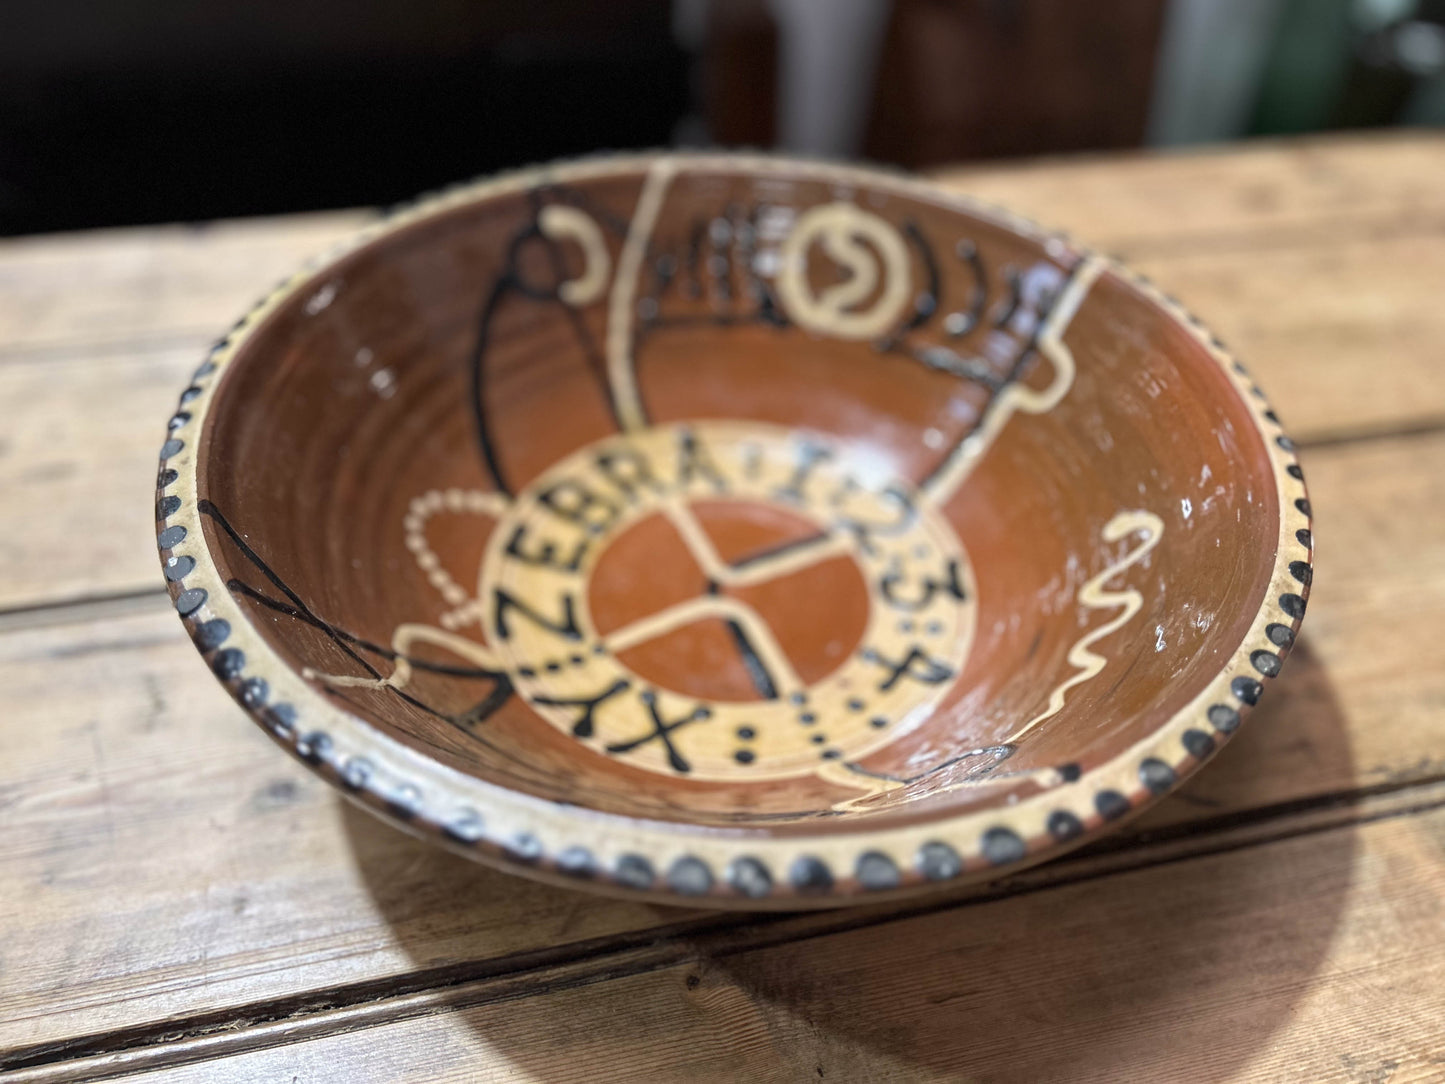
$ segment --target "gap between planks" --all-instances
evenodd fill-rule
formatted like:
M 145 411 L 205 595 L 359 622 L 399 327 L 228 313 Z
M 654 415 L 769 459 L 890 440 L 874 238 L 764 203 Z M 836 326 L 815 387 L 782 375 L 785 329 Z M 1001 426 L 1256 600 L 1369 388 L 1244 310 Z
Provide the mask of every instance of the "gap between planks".
M 1130 873 L 1445 809 L 1445 774 L 1404 784 L 1387 784 L 1247 810 L 1101 843 L 998 882 L 938 898 L 838 911 L 733 915 L 713 912 L 689 922 L 577 943 L 558 950 L 535 950 L 477 963 L 455 964 L 212 1013 L 0 1052 L 0 1069 L 13 1084 L 107 1079 L 383 1026 L 418 1017 L 537 996 L 651 972 L 701 959 L 712 960 L 957 910 Z

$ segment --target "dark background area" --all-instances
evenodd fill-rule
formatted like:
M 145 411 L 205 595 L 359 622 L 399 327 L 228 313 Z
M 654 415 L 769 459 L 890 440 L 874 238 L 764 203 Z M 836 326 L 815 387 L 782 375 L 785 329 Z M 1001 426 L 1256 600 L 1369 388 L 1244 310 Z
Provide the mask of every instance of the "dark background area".
M 0 14 L 0 234 L 394 203 L 428 189 L 505 167 L 601 149 L 710 144 L 757 146 L 884 161 L 912 168 L 995 157 L 1209 142 L 1251 135 L 1445 120 L 1445 0 L 697 0 L 531 0 L 527 4 L 449 0 L 214 0 L 204 5 L 171 0 L 8 0 Z

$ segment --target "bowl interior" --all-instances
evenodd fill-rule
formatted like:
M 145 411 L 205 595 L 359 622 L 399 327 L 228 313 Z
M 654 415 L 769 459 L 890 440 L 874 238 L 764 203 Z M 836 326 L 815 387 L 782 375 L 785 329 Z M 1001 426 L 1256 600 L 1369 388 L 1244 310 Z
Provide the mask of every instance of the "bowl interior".
M 344 257 L 282 300 L 229 364 L 206 417 L 198 481 L 208 544 L 232 593 L 271 646 L 322 694 L 390 736 L 459 771 L 537 797 L 654 820 L 725 826 L 892 824 L 1002 805 L 1108 761 L 1150 734 L 1199 693 L 1243 639 L 1270 582 L 1281 513 L 1269 455 L 1248 406 L 1204 344 L 1138 286 L 1063 240 L 882 177 L 864 181 L 819 168 L 716 161 L 702 169 L 616 163 L 502 184 L 406 221 Z

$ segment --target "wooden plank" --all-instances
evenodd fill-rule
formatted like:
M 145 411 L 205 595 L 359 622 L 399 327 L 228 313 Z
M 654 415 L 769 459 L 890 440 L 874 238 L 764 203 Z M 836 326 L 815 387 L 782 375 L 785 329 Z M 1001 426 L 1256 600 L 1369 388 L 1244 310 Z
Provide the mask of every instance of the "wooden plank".
M 652 1081 L 1211 1080 L 1360 1082 L 1440 1080 L 1445 1067 L 1445 946 L 1439 935 L 1445 920 L 1445 806 L 1430 811 L 1341 828 L 850 930 L 761 947 L 702 942 L 689 960 L 665 967 L 523 989 L 505 983 L 449 995 L 482 1002 L 448 1012 L 398 1004 L 404 1018 L 387 1023 L 372 1009 L 336 1014 L 327 1037 L 162 1069 L 165 1081 Z M 22 1079 L 66 1079 L 62 1065 Z M 126 1065 L 123 1057 L 92 1067 L 112 1073 Z M 217 1037 L 214 1054 L 247 1038 Z M 162 1073 L 125 1077 L 155 1081 Z
M 1296 439 L 1308 443 L 1360 432 L 1445 423 L 1445 306 L 1438 305 L 1437 283 L 1445 279 L 1444 228 L 1435 233 L 1317 247 L 1266 249 L 1248 256 L 1204 251 L 1147 258 L 1142 268 L 1181 296 L 1239 351 L 1273 397 Z M 154 550 L 151 483 L 163 423 L 200 355 L 199 346 L 125 348 L 103 356 L 0 362 L 0 402 L 20 404 L 0 434 L 0 609 L 30 607 L 91 596 L 144 590 L 160 585 Z
M 1437 133 L 1382 133 L 1362 137 L 1264 141 L 1172 153 L 1042 159 L 1028 164 L 949 169 L 938 174 L 940 179 L 986 200 L 1071 233 L 1090 245 L 1131 258 L 1202 248 L 1245 250 L 1306 243 L 1328 244 L 1342 237 L 1408 233 L 1432 224 L 1437 228 L 1445 211 L 1445 192 L 1436 180 L 1445 166 L 1445 138 Z
M 98 360 L 121 347 L 203 346 L 218 337 L 264 292 L 303 263 L 357 230 L 373 212 L 348 211 L 199 225 L 99 231 L 8 240 L 0 244 L 0 361 L 91 356 Z
M 1418 133 L 1260 143 L 1222 151 L 1065 159 L 948 171 L 943 179 L 976 195 L 1075 234 L 1092 246 L 1133 257 L 1163 250 L 1191 251 L 1202 244 L 1254 250 L 1284 237 L 1330 244 L 1343 233 L 1414 232 L 1441 222 L 1445 198 L 1437 179 L 1445 169 L 1445 137 Z M 0 357 L 107 352 L 112 346 L 213 340 L 262 292 L 305 260 L 354 231 L 372 212 L 347 211 L 320 215 L 20 239 L 0 242 Z
M 452 966 L 531 967 L 538 952 L 588 952 L 599 940 L 684 920 L 684 913 L 546 888 L 480 869 L 374 823 L 282 757 L 227 701 L 161 601 L 141 601 L 68 621 L 53 611 L 46 625 L 0 630 L 0 682 L 10 705 L 0 717 L 0 798 L 7 826 L 0 838 L 0 1049 L 50 1042 L 181 1016 L 250 1012 L 242 1007 L 360 984 L 443 980 Z M 1258 715 L 1198 778 L 1131 830 L 1136 834 L 1225 821 L 1232 815 L 1374 787 L 1396 787 L 1445 777 L 1445 637 L 1445 440 L 1445 434 L 1317 448 L 1305 461 L 1319 510 L 1319 577 L 1301 645 Z
M 93 596 L 158 589 L 161 585 L 154 527 L 155 478 L 165 419 L 173 409 L 185 376 L 198 366 L 199 350 L 176 347 L 128 352 L 94 360 L 0 365 L 0 402 L 14 405 L 0 434 L 0 609 L 31 607 Z

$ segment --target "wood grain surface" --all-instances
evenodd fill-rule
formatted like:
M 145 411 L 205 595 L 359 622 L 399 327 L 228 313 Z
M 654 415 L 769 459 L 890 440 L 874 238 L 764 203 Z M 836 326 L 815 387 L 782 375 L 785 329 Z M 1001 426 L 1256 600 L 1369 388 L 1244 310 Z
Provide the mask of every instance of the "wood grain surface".
M 160 591 L 149 504 L 162 420 L 205 345 L 278 278 L 364 221 L 363 213 L 0 242 L 0 996 L 0 1067 L 18 1080 L 75 1080 L 145 1073 L 169 1080 L 667 1080 L 1184 1079 L 1445 1080 L 1445 404 L 1445 139 L 1420 136 L 1271 145 L 1204 154 L 1088 160 L 950 174 L 951 183 L 1059 226 L 1139 267 L 1214 326 L 1255 371 L 1302 444 L 1319 537 L 1317 582 L 1300 647 L 1260 713 L 1207 771 L 1107 844 L 1000 884 L 922 903 L 804 917 L 721 916 L 590 897 L 484 871 L 375 823 L 282 756 L 228 701 L 193 651 Z

